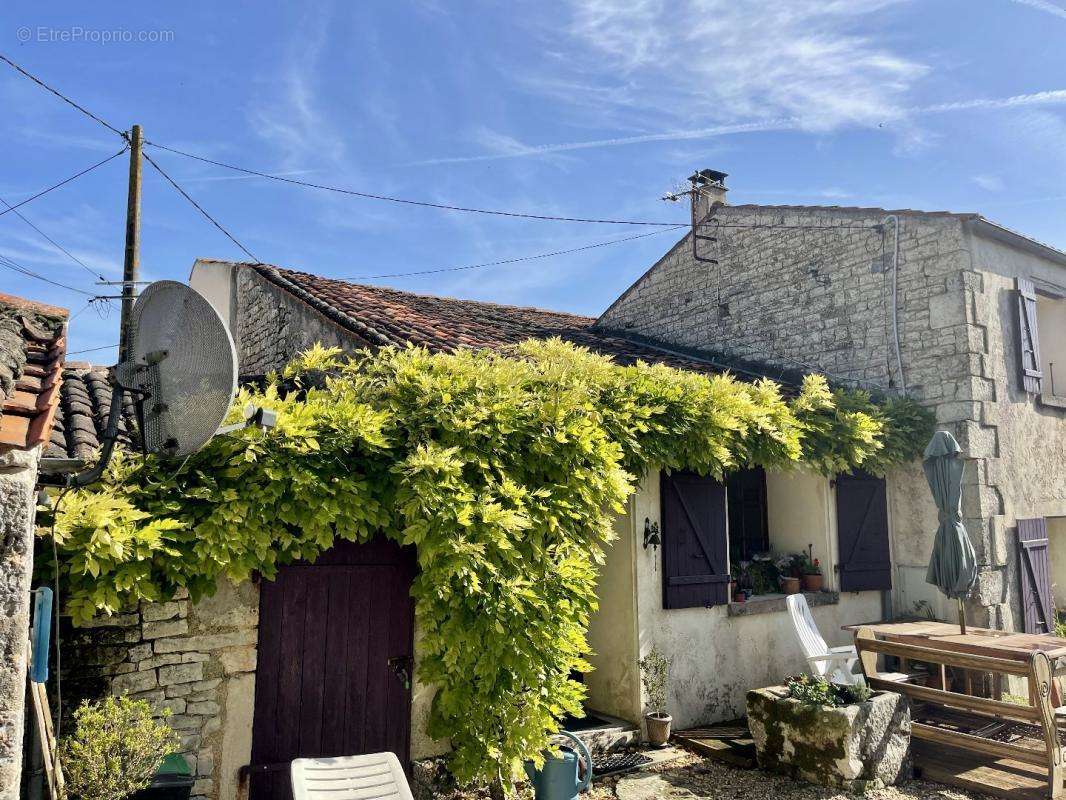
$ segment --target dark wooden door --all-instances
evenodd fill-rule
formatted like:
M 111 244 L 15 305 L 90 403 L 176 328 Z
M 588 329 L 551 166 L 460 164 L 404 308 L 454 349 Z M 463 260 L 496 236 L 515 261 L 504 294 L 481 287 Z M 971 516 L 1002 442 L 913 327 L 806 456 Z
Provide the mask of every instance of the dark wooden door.
M 888 590 L 892 588 L 892 572 L 887 511 L 887 492 L 885 480 L 863 471 L 838 475 L 836 481 L 836 497 L 840 582 L 840 591 Z
M 1016 520 L 1020 563 L 1022 604 L 1025 633 L 1054 633 L 1055 623 L 1052 597 L 1046 520 L 1042 518 Z
M 281 568 L 275 580 L 261 583 L 258 660 L 248 800 L 291 800 L 289 762 L 296 757 L 337 756 L 392 750 L 405 765 L 409 758 L 413 615 L 410 588 L 415 572 L 413 553 L 383 538 L 363 546 L 341 541 L 312 564 L 297 564 Z

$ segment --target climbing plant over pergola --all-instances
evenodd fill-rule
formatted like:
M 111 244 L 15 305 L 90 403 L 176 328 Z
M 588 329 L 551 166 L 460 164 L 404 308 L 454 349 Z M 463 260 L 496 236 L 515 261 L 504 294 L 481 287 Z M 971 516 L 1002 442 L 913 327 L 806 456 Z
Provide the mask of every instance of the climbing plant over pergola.
M 278 428 L 217 438 L 183 465 L 123 456 L 114 464 L 105 483 L 67 495 L 55 524 L 67 610 L 78 622 L 187 588 L 194 599 L 212 591 L 219 580 L 241 581 L 257 570 L 270 579 L 282 563 L 314 558 L 340 538 L 362 542 L 381 534 L 416 548 L 420 571 L 413 588 L 422 635 L 420 680 L 437 688 L 429 733 L 452 741 L 451 769 L 459 780 L 500 781 L 508 787 L 521 760 L 538 756 L 563 714 L 579 712 L 584 690 L 569 674 L 587 670 L 587 623 L 596 606 L 595 582 L 613 522 L 640 478 L 651 468 L 686 469 L 719 476 L 741 466 L 804 467 L 832 474 L 861 467 L 878 473 L 916 457 L 933 427 L 928 413 L 908 399 L 874 401 L 863 392 L 832 391 L 822 377 L 810 376 L 792 397 L 771 381 L 743 382 L 727 375 L 700 375 L 652 365 L 621 366 L 557 340 L 524 343 L 505 355 L 487 351 L 432 354 L 421 349 L 367 351 L 349 359 L 316 346 L 261 389 L 242 391 L 237 408 L 250 400 L 278 411 Z

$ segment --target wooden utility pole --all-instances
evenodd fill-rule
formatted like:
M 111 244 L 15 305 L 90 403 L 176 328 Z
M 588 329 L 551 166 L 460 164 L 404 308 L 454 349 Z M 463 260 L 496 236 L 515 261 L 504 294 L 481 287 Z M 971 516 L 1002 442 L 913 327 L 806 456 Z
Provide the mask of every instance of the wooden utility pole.
M 136 296 L 136 290 L 139 277 L 140 208 L 141 192 L 142 162 L 141 154 L 143 139 L 141 125 L 133 125 L 129 138 L 130 156 L 128 195 L 121 310 L 119 354 L 119 363 L 125 361 L 129 344 L 129 328 L 131 312 Z

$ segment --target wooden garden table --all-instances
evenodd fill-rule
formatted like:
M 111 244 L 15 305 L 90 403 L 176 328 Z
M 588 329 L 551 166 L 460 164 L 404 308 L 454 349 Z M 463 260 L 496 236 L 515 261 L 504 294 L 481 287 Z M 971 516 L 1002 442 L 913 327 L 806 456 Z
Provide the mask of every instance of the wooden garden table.
M 1064 711 L 1059 682 L 1066 674 L 1066 639 L 1046 634 L 1025 634 L 970 627 L 964 635 L 957 624 L 929 621 L 905 621 L 843 626 L 853 632 L 863 669 L 872 688 L 902 693 L 920 703 L 919 715 L 912 724 L 915 765 L 929 779 L 1012 798 L 1059 798 L 1065 796 L 1063 733 L 1058 715 Z M 922 662 L 940 666 L 939 686 L 902 681 L 878 672 L 877 655 L 896 656 L 904 662 Z M 1000 682 L 1006 675 L 1027 681 L 1028 697 L 1005 702 L 1000 693 Z M 971 673 L 993 675 L 993 698 L 973 696 Z M 946 667 L 964 670 L 966 691 L 953 691 L 947 682 Z

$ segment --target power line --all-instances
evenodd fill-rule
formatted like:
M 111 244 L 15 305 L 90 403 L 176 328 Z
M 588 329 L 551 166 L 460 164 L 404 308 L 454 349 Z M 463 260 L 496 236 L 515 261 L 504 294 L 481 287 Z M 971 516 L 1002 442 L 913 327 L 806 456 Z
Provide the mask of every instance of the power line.
M 8 205 L 7 209 L 0 212 L 1 217 L 43 196 L 100 167 L 125 153 L 128 148 L 124 147 L 123 149 L 83 170 L 43 190 L 20 202 L 13 205 Z
M 622 243 L 653 236 L 688 227 L 687 225 L 676 225 L 674 227 L 602 242 L 594 243 L 578 247 L 533 255 L 513 258 L 462 266 L 406 272 L 371 275 L 355 276 L 355 280 L 416 276 L 474 269 L 511 264 L 554 257 Z
M 0 59 L 21 74 L 99 124 L 121 137 L 125 138 L 126 134 L 102 119 L 46 83 L 1 53 Z
M 400 198 L 393 196 L 358 191 L 330 185 L 315 183 L 247 168 L 208 158 L 150 141 L 147 145 L 192 159 L 249 175 L 308 188 L 323 190 L 362 198 L 435 209 L 516 218 L 550 221 L 582 223 L 666 227 L 675 227 L 677 222 L 666 222 L 568 217 L 476 208 Z
M 68 290 L 95 299 L 98 295 L 61 282 L 53 280 L 45 276 L 35 272 L 19 264 L 6 255 L 0 254 L 0 266 L 28 277 L 34 278 L 48 283 L 54 286 Z
M 67 351 L 65 355 L 74 355 L 92 352 L 96 352 L 109 349 L 116 348 L 118 347 L 118 343 L 102 346 L 71 351 Z
M 60 251 L 66 255 L 77 264 L 81 266 L 95 278 L 105 280 L 103 276 L 93 270 L 80 259 L 75 256 L 20 212 L 14 209 L 4 198 L 0 197 L 0 202 L 11 210 L 24 222 Z
M 257 264 L 263 263 L 252 253 L 201 206 L 146 153 L 141 153 L 146 161 L 177 191 L 197 210 L 243 252 Z

